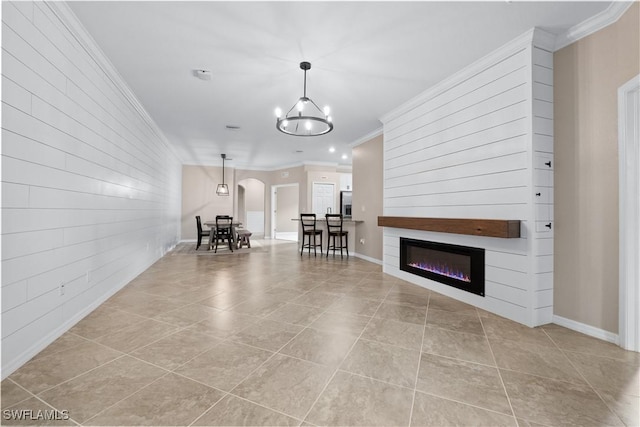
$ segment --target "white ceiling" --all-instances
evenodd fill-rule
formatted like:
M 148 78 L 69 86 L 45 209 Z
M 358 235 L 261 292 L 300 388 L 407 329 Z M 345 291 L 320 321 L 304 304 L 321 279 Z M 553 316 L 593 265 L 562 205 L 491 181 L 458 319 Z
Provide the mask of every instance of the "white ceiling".
M 236 2 L 117 2 L 69 2 L 71 8 L 120 73 L 186 164 L 221 165 L 220 153 L 234 159 L 229 166 L 269 169 L 306 162 L 351 163 L 349 144 L 381 128 L 380 117 L 432 86 L 535 26 L 556 34 L 562 34 L 571 27 L 606 9 L 610 2 Z M 274 110 L 277 105 L 287 111 L 302 94 L 303 72 L 298 68 L 302 60 L 312 62 L 312 68 L 308 73 L 308 95 L 320 106 L 331 105 L 335 129 L 325 136 L 305 138 L 286 135 L 276 131 Z M 195 69 L 212 70 L 212 81 L 202 81 L 192 75 Z M 226 125 L 241 126 L 239 131 L 226 130 Z M 340 159 L 343 152 L 350 156 L 347 160 Z

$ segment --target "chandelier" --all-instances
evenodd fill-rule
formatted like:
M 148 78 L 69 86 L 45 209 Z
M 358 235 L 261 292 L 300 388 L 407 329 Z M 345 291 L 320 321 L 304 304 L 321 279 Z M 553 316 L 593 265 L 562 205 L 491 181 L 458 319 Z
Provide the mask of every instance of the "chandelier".
M 277 107 L 275 112 L 277 117 L 276 128 L 283 133 L 296 136 L 316 136 L 323 135 L 330 132 L 333 128 L 332 118 L 329 115 L 330 109 L 326 106 L 323 111 L 306 95 L 306 73 L 311 67 L 310 62 L 301 62 L 300 67 L 304 72 L 304 90 L 303 94 L 283 118 L 282 115 L 282 110 Z
M 224 163 L 226 158 L 226 154 L 221 154 L 222 162 L 222 183 L 217 185 L 216 194 L 219 196 L 229 196 L 229 192 L 228 185 L 224 183 Z

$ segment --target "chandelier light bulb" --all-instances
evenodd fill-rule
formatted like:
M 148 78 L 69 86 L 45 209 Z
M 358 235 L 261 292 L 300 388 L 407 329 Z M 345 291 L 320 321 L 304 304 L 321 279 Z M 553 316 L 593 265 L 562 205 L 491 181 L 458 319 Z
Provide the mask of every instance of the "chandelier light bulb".
M 323 110 L 323 111 L 325 115 L 325 116 L 329 116 L 330 112 L 330 108 L 329 106 L 325 106 Z
M 334 126 L 329 115 L 330 109 L 328 106 L 322 109 L 307 95 L 307 71 L 311 69 L 311 64 L 305 61 L 300 63 L 300 69 L 304 71 L 303 93 L 288 111 L 283 111 L 278 108 L 276 110 L 276 129 L 283 133 L 294 136 L 300 136 L 307 137 L 323 135 L 332 131 Z

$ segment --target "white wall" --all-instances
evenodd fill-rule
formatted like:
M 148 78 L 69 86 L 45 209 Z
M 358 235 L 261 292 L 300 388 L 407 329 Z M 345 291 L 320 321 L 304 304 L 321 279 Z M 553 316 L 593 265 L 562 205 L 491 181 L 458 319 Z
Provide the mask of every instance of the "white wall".
M 181 166 L 163 136 L 63 3 L 2 2 L 2 9 L 2 328 L 2 377 L 8 375 L 161 256 L 177 242 L 180 211 Z M 65 285 L 61 296 L 60 283 Z
M 544 45 L 540 32 L 531 31 L 384 117 L 384 216 L 449 218 L 516 219 L 522 221 L 522 239 L 502 239 L 384 228 L 383 247 L 384 271 L 533 327 L 551 321 L 553 292 L 552 286 L 553 248 L 552 232 L 542 224 L 552 221 L 553 184 L 552 170 L 544 165 L 543 154 L 553 160 L 552 52 L 537 46 Z M 449 287 L 399 270 L 399 237 L 405 237 L 486 248 L 486 286 L 484 298 Z

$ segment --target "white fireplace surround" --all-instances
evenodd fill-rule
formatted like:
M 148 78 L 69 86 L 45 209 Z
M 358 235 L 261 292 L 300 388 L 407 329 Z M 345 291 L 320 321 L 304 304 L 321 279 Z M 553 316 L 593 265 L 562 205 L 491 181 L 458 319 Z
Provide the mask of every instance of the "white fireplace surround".
M 533 29 L 383 117 L 384 133 L 384 216 L 521 220 L 521 238 L 507 239 L 383 227 L 383 269 L 387 273 L 532 327 L 551 322 L 553 318 L 553 61 L 554 36 L 537 29 Z M 485 298 L 399 270 L 399 237 L 485 248 Z

